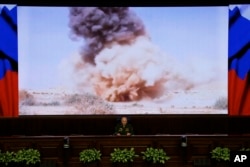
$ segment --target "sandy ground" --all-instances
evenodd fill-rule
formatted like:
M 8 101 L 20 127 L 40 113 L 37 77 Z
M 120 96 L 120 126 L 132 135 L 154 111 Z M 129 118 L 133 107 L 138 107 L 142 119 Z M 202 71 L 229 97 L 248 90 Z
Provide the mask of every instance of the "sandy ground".
M 187 91 L 169 92 L 163 96 L 157 99 L 146 99 L 141 101 L 129 102 L 108 102 L 101 99 L 93 95 L 87 94 L 78 94 L 75 92 L 67 92 L 64 90 L 52 89 L 39 91 L 35 90 L 24 90 L 29 96 L 24 97 L 20 97 L 19 110 L 20 115 L 78 115 L 101 114 L 227 114 L 227 109 L 217 109 L 213 107 L 218 97 L 226 93 L 224 90 L 218 91 L 207 90 L 207 92 L 202 91 L 194 90 Z

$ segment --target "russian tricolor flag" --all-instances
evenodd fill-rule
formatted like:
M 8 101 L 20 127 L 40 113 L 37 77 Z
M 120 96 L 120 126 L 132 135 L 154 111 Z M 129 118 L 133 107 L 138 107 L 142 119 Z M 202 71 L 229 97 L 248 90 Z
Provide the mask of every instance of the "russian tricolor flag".
M 17 29 L 17 5 L 0 5 L 0 116 L 4 116 L 9 117 L 18 116 L 18 50 Z
M 250 77 L 249 73 L 250 69 L 250 5 L 229 5 L 229 44 L 228 48 L 229 54 L 228 60 L 229 64 L 229 74 L 228 81 L 229 95 L 228 93 L 229 100 L 228 105 L 229 115 L 250 115 Z

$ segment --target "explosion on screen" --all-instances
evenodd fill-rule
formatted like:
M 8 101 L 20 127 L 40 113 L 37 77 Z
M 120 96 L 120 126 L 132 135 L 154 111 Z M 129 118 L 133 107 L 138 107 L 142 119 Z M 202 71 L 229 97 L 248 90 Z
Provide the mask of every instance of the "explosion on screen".
M 143 23 L 130 8 L 126 7 L 70 7 L 70 19 L 69 26 L 72 32 L 72 37 L 82 38 L 85 42 L 80 53 L 82 58 L 75 62 L 74 66 L 76 71 L 75 74 L 80 81 L 82 86 L 87 84 L 92 86 L 96 94 L 106 100 L 114 102 L 125 101 L 134 101 L 151 98 L 158 98 L 170 90 L 187 90 L 193 88 L 193 83 L 186 78 L 178 69 L 178 64 L 173 58 L 165 54 L 155 45 L 151 41 L 150 36 L 146 31 Z

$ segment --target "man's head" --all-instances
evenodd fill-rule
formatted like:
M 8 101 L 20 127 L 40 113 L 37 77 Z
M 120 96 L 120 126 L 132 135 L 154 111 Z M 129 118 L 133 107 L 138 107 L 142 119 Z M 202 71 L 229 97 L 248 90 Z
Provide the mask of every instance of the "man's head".
M 127 122 L 127 117 L 123 116 L 121 119 L 121 121 L 122 125 L 126 125 L 128 121 Z

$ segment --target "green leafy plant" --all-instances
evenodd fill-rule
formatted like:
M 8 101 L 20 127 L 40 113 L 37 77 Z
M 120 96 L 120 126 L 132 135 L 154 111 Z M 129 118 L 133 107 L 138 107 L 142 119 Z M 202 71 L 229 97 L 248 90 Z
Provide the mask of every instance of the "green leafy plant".
M 80 152 L 79 154 L 79 158 L 80 162 L 85 163 L 83 164 L 88 163 L 96 162 L 101 160 L 101 155 L 102 155 L 100 151 L 101 150 L 98 150 L 94 148 L 88 148 L 90 149 L 85 149 Z
M 111 160 L 110 158 L 111 162 L 116 163 L 128 163 L 133 162 L 135 157 L 139 157 L 140 156 L 136 154 L 134 149 L 133 147 L 129 149 L 125 148 L 126 149 L 114 148 L 114 151 L 110 154 L 111 158 Z
M 219 162 L 222 161 L 229 161 L 230 159 L 230 149 L 226 147 L 218 147 L 214 148 L 210 153 L 211 153 L 211 158 L 214 159 Z
M 244 148 L 244 147 L 239 150 L 240 151 L 250 151 L 250 148 Z
M 1 149 L 0 152 L 0 165 L 8 166 L 9 164 L 15 161 L 15 153 L 12 151 L 1 152 Z
M 165 164 L 170 158 L 163 149 L 158 148 L 148 147 L 146 150 L 141 152 L 143 160 L 145 160 L 147 162 L 155 164 Z
M 15 162 L 18 163 L 22 163 L 28 165 L 33 165 L 41 162 L 40 157 L 40 152 L 36 149 L 30 148 L 28 149 L 24 149 L 18 150 L 15 154 Z

